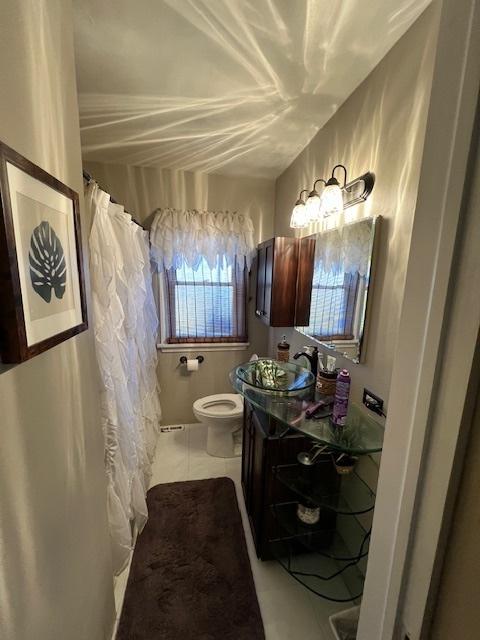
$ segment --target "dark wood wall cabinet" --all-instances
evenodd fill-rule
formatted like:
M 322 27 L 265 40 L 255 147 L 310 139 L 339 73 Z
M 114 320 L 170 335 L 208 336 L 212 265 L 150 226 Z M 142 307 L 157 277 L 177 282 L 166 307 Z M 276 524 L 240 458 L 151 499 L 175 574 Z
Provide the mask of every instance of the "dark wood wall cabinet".
M 308 325 L 309 320 L 315 245 L 315 239 L 309 238 L 276 237 L 259 244 L 257 253 L 256 315 L 266 324 L 273 327 L 303 326 Z

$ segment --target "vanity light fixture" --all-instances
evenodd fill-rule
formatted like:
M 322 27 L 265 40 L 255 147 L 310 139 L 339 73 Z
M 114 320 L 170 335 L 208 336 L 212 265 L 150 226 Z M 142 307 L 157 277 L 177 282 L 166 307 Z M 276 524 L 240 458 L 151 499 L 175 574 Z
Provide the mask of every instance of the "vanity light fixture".
M 315 187 L 318 182 L 322 182 L 326 186 L 327 184 L 325 180 L 321 178 L 314 181 L 313 187 L 308 196 L 306 203 L 306 215 L 308 223 L 312 223 L 317 222 L 321 219 L 321 197 L 317 191 Z
M 322 178 L 315 180 L 312 190 L 305 189 L 301 191 L 292 213 L 290 224 L 290 228 L 303 228 L 314 222 L 319 221 L 323 218 L 342 211 L 349 207 L 365 202 L 373 189 L 375 181 L 375 176 L 372 172 L 368 172 L 347 183 L 347 172 L 344 165 L 338 164 L 333 169 L 331 177 L 326 183 Z M 334 174 L 339 167 L 344 169 L 344 185 L 340 185 Z M 317 182 L 323 182 L 325 186 L 323 191 L 320 195 L 315 189 Z M 303 192 L 309 194 L 306 202 L 302 196 Z
M 349 182 L 343 189 L 344 195 L 344 209 L 362 203 L 367 200 L 368 197 L 372 191 L 375 181 L 375 176 L 372 172 L 368 172 Z
M 308 226 L 306 207 L 305 201 L 302 197 L 302 193 L 308 193 L 308 189 L 305 189 L 300 192 L 299 197 L 296 202 L 292 212 L 290 223 L 290 228 L 303 228 Z
M 329 179 L 326 183 L 321 197 L 320 212 L 320 217 L 327 217 L 334 214 L 343 212 L 344 208 L 343 191 L 345 189 L 347 180 L 347 171 L 345 165 L 339 164 L 333 168 L 331 177 Z M 344 180 L 342 188 L 335 176 L 335 171 L 340 168 L 342 168 L 344 172 Z

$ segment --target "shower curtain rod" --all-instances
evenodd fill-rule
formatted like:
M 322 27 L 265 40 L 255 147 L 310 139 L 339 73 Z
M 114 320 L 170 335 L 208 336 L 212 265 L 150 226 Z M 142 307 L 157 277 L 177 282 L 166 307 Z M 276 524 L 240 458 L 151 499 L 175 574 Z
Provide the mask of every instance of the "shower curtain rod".
M 83 170 L 83 178 L 87 183 L 88 184 L 91 182 L 95 182 L 99 188 L 108 193 L 108 190 L 104 189 L 95 179 L 94 177 L 85 170 Z M 137 225 L 146 231 L 145 227 L 140 223 L 137 221 L 132 217 L 132 221 Z M 115 200 L 110 194 L 110 201 L 115 204 L 121 204 L 116 200 Z

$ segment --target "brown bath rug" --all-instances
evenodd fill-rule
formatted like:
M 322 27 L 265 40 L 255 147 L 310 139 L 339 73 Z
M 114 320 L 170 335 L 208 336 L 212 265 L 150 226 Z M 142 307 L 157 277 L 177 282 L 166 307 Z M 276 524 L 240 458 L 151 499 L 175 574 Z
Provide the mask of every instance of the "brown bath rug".
M 234 484 L 228 477 L 214 479 L 160 484 L 150 489 L 147 496 L 149 519 L 136 544 L 126 591 L 122 613 L 116 638 L 122 640 L 264 640 L 264 630 L 254 585 Z

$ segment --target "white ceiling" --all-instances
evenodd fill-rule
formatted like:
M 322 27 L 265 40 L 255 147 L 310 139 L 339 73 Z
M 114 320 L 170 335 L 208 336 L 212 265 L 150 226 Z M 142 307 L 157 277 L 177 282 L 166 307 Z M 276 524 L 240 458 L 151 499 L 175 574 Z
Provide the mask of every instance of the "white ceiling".
M 81 136 L 85 159 L 166 167 L 247 176 L 278 177 L 428 5 L 431 0 L 74 0 L 77 74 L 80 97 Z

